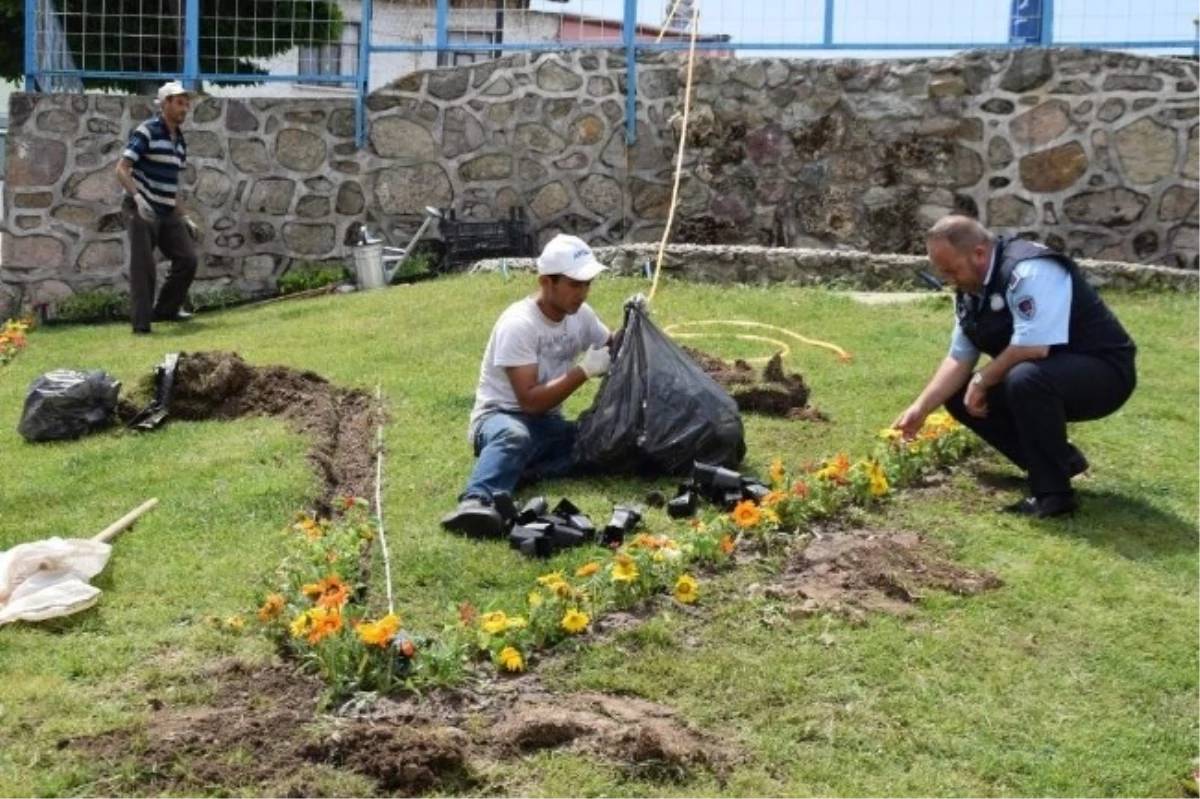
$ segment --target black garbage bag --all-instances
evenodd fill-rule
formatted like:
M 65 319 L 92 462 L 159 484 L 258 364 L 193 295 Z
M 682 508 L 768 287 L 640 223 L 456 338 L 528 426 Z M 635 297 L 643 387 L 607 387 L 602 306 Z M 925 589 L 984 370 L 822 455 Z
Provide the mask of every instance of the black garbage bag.
M 112 420 L 117 406 L 120 383 L 101 370 L 84 372 L 69 370 L 54 370 L 38 377 L 30 386 L 17 430 L 27 441 L 34 442 L 74 439 L 106 425 Z
M 631 303 L 626 306 L 624 330 L 613 357 L 612 366 L 592 405 L 580 417 L 574 452 L 575 463 L 581 470 L 614 473 L 635 473 L 648 476 L 689 473 L 695 460 L 733 468 L 740 463 L 746 451 L 743 426 L 735 401 L 695 362 L 653 324 L 643 310 Z

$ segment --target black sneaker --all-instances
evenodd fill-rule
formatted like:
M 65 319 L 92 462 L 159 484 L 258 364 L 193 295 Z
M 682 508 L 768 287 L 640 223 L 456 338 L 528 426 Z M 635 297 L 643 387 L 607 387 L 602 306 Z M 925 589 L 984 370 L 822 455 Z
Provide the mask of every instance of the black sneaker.
M 448 514 L 442 518 L 441 525 L 444 529 L 473 538 L 501 538 L 504 533 L 504 522 L 499 512 L 478 497 L 468 497 L 460 501 L 455 511 Z
M 1077 502 L 1073 493 L 1067 494 L 1052 494 L 1041 497 L 1028 497 L 1018 502 L 1006 506 L 1001 509 L 1003 512 L 1039 518 L 1048 518 L 1062 516 L 1073 515 L 1077 508 Z

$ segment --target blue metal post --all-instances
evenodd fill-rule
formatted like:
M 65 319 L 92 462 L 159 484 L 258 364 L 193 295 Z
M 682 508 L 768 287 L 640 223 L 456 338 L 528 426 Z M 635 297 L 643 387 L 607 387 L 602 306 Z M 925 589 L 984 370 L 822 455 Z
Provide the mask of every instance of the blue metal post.
M 1041 40 L 1040 41 L 1041 45 L 1048 47 L 1053 45 L 1054 38 L 1053 34 L 1054 14 L 1054 0 L 1042 0 Z
M 448 49 L 448 28 L 449 0 L 437 0 L 436 17 L 436 31 L 437 63 L 440 67 L 444 63 Z
M 200 45 L 200 0 L 186 0 L 184 48 L 184 85 L 194 91 L 200 90 L 200 59 L 199 55 Z
M 833 42 L 834 24 L 835 0 L 825 0 L 823 20 L 824 24 L 823 43 L 830 46 Z
M 357 86 L 355 108 L 356 130 L 356 143 L 359 148 L 363 147 L 366 142 L 366 107 L 365 100 L 369 90 L 369 77 L 373 19 L 373 0 L 363 0 L 361 8 Z
M 26 0 L 24 10 L 24 87 L 26 92 L 33 92 L 37 90 L 36 71 L 37 67 L 36 56 L 36 41 L 37 5 L 40 0 Z
M 637 85 L 636 47 L 637 11 L 637 0 L 625 0 L 622 36 L 626 59 L 626 143 L 631 146 L 636 143 L 637 135 L 636 107 Z

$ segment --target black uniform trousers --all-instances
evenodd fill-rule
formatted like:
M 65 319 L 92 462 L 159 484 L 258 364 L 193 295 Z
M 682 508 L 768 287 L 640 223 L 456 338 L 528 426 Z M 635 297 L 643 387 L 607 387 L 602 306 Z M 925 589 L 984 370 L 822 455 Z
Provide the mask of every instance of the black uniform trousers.
M 1118 410 L 1131 395 L 1137 382 L 1133 355 L 1112 358 L 1058 351 L 1043 359 L 1021 362 L 1011 369 L 1002 382 L 987 391 L 988 414 L 982 418 L 971 416 L 964 407 L 965 387 L 947 401 L 944 408 L 958 421 L 972 430 L 1028 474 L 1031 492 L 1034 497 L 1069 493 L 1073 450 L 1067 439 L 1066 423 L 1101 418 Z
M 130 288 L 131 294 L 131 320 L 135 330 L 148 330 L 153 318 L 171 318 L 182 309 L 197 268 L 198 261 L 191 237 L 180 215 L 174 211 L 150 223 L 140 217 L 132 200 L 126 199 L 122 207 L 129 247 Z M 155 296 L 157 269 L 153 251 L 157 247 L 170 262 L 170 266 L 156 303 Z

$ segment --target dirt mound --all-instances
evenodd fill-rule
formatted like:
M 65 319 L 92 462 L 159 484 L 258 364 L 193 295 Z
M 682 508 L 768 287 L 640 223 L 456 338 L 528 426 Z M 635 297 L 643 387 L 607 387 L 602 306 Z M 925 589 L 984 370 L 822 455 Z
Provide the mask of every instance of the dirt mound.
M 305 781 L 303 769 L 316 765 L 355 772 L 375 782 L 376 793 L 409 796 L 431 790 L 460 793 L 473 785 L 473 772 L 489 763 L 523 757 L 533 751 L 556 748 L 620 765 L 644 777 L 681 781 L 700 767 L 722 775 L 734 760 L 728 748 L 679 720 L 673 710 L 639 699 L 591 693 L 560 695 L 545 691 L 535 676 L 490 679 L 464 690 L 437 689 L 420 696 L 378 700 L 368 705 L 348 707 L 339 715 L 317 715 L 317 698 L 323 686 L 314 678 L 298 677 L 287 667 L 246 665 L 234 662 L 197 676 L 212 684 L 213 698 L 210 705 L 173 708 L 151 695 L 146 701 L 153 710 L 144 725 L 88 738 L 60 741 L 59 751 L 112 765 L 112 792 L 148 795 L 257 792 L 295 796 L 310 795 L 319 790 Z
M 781 355 L 777 354 L 771 358 L 760 375 L 744 360 L 739 359 L 730 364 L 716 357 L 688 347 L 682 348 L 711 377 L 730 393 L 741 412 L 751 412 L 774 416 L 815 421 L 827 421 L 827 416 L 809 405 L 810 390 L 799 373 L 786 373 L 783 368 Z
M 369 496 L 373 485 L 371 403 L 366 393 L 333 386 L 316 373 L 277 366 L 256 367 L 246 364 L 238 354 L 229 352 L 200 352 L 180 354 L 168 410 L 171 418 L 183 420 L 227 420 L 253 415 L 279 416 L 288 419 L 297 430 L 312 441 L 309 457 L 322 481 L 322 489 L 316 509 L 323 515 L 329 515 L 331 500 L 340 495 Z
M 858 620 L 865 619 L 865 611 L 877 611 L 906 616 L 922 598 L 923 589 L 938 589 L 962 595 L 971 595 L 1003 586 L 1003 581 L 991 572 L 971 570 L 944 559 L 921 537 L 913 533 L 852 531 L 828 534 L 817 539 L 791 557 L 785 570 L 777 581 L 763 589 L 763 593 L 778 598 L 798 601 L 791 607 L 792 615 L 801 616 L 823 611 L 839 612 Z

